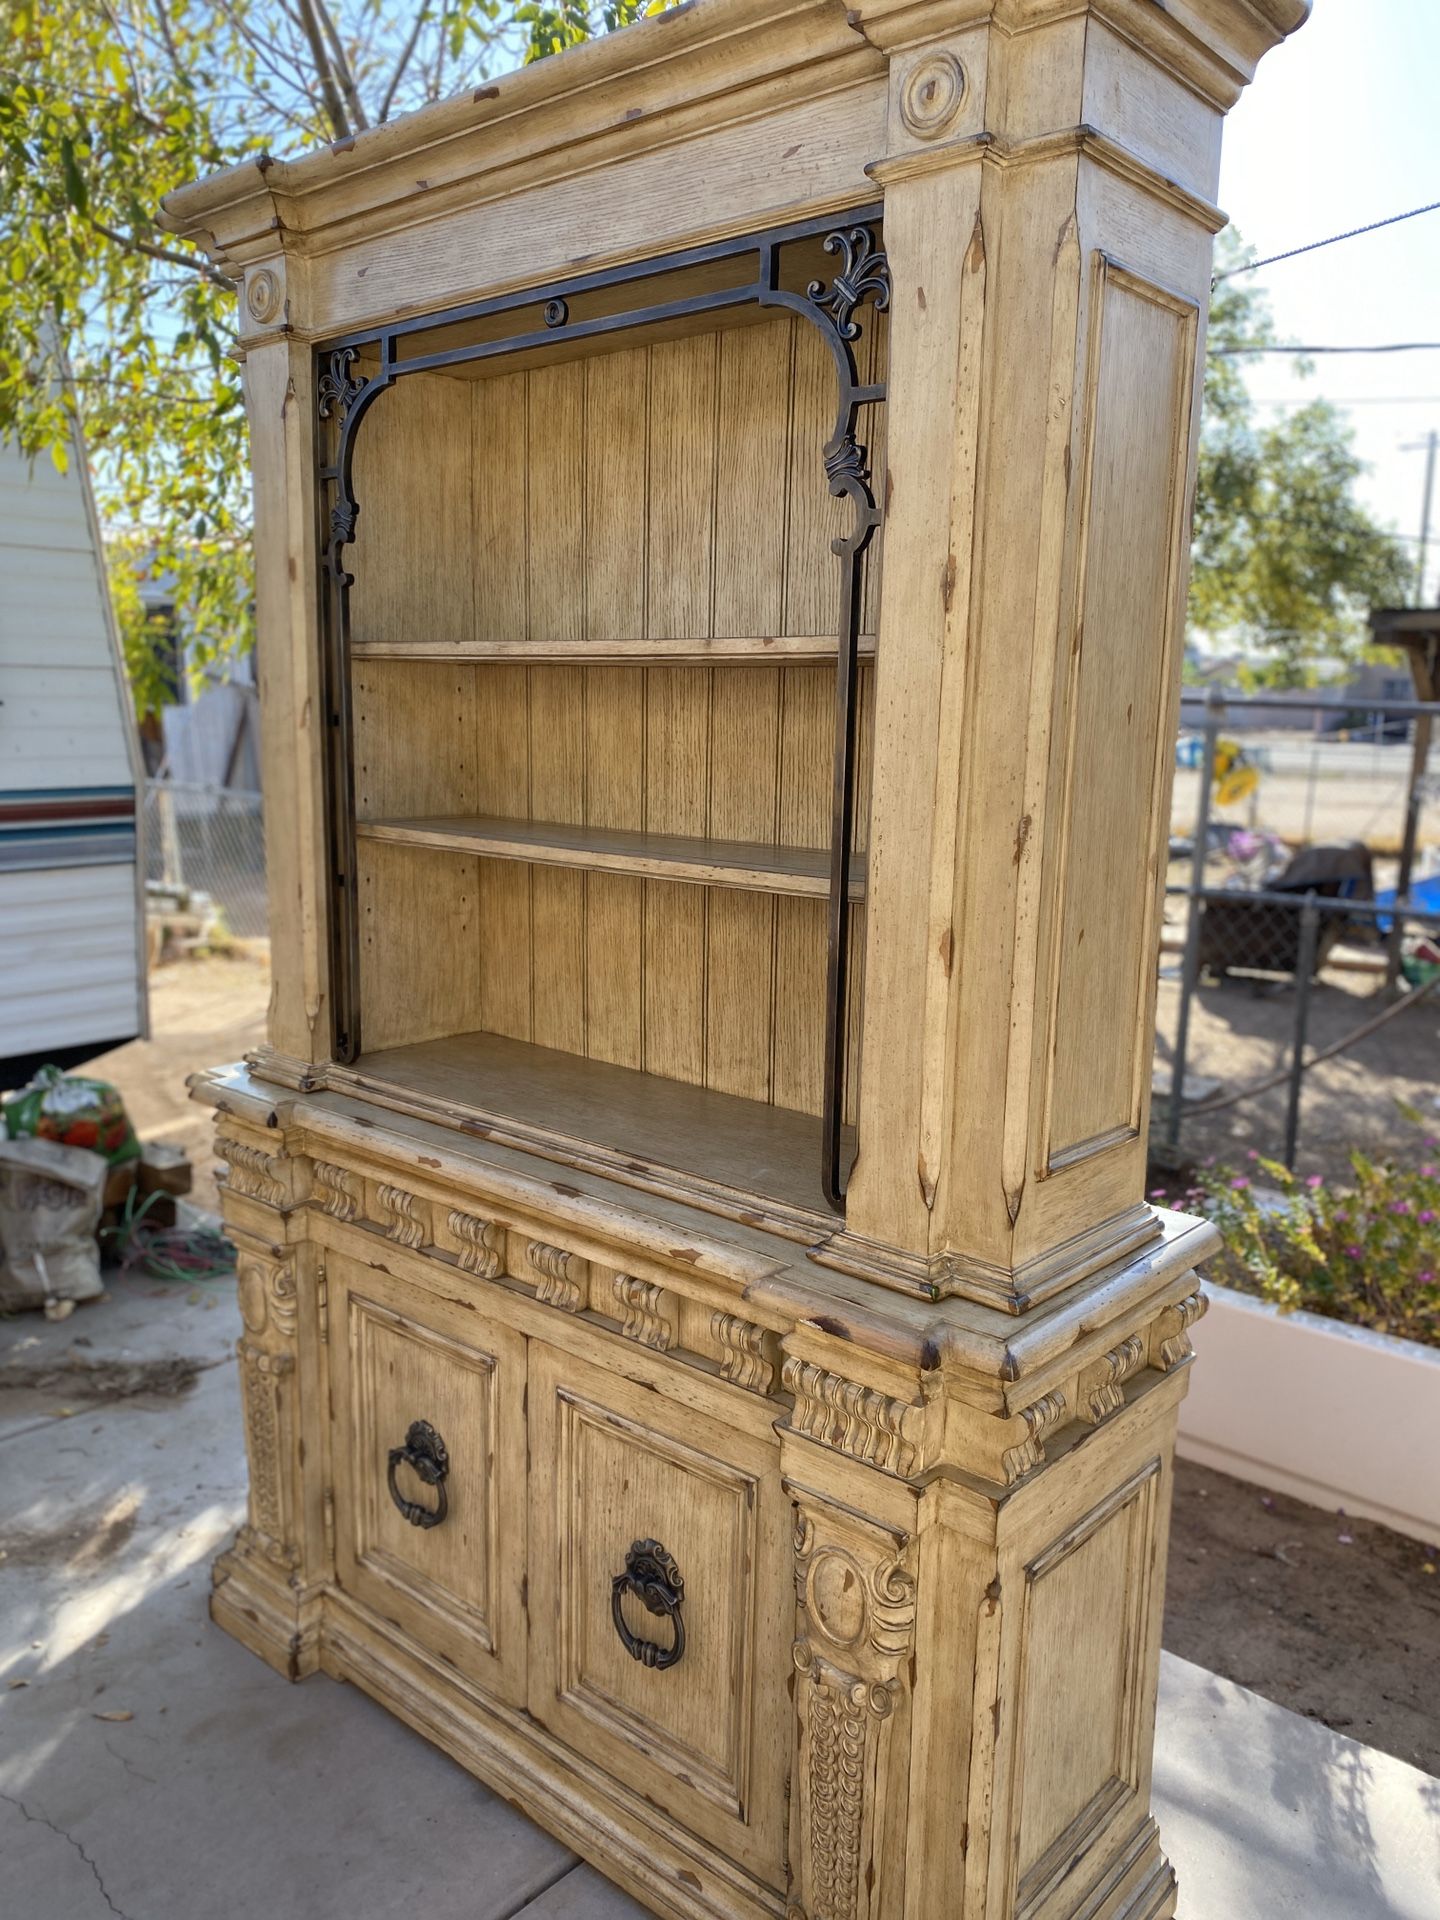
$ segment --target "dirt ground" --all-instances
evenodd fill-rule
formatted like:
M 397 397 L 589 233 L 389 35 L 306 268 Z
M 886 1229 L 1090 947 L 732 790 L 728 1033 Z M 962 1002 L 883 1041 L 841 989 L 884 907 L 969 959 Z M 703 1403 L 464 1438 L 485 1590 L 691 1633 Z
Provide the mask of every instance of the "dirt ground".
M 1435 1682 L 1440 1666 L 1440 1543 L 1427 1547 L 1381 1526 L 1317 1508 L 1182 1460 L 1178 1466 L 1170 1546 L 1164 1646 L 1290 1709 L 1440 1777 L 1440 1703 Z
M 1434 1682 L 1440 1647 L 1440 1556 L 1379 1526 L 1343 1518 L 1183 1462 L 1178 1472 L 1164 1638 L 1168 1649 L 1325 1724 L 1440 1776 L 1440 1716 Z M 210 958 L 160 968 L 151 977 L 152 1039 L 133 1043 L 90 1064 L 120 1086 L 140 1133 L 187 1146 L 196 1164 L 195 1203 L 216 1206 L 209 1114 L 188 1102 L 184 1080 L 199 1067 L 233 1061 L 262 1039 L 270 971 L 255 958 Z M 1439 1006 L 1423 1027 L 1405 1035 L 1400 1021 L 1352 1067 L 1340 1064 L 1342 1101 L 1314 1101 L 1317 1131 L 1336 1148 L 1346 1139 L 1380 1137 L 1395 1129 L 1388 1095 L 1373 1092 L 1369 1077 L 1389 1070 L 1414 1098 L 1432 1098 L 1440 1059 Z M 1286 1013 L 1277 1003 L 1231 986 L 1215 1004 L 1213 989 L 1204 994 L 1196 1032 L 1213 1051 L 1228 1033 L 1239 1073 L 1262 1070 Z M 1199 1150 L 1238 1155 L 1255 1135 L 1256 1117 L 1238 1109 L 1186 1138 Z M 1324 1019 L 1338 1030 L 1356 1016 L 1345 987 L 1327 985 L 1319 995 Z
M 1440 1132 L 1440 992 L 1434 992 L 1353 1049 L 1306 1072 L 1302 1097 L 1296 1168 L 1301 1174 L 1320 1173 L 1328 1182 L 1348 1178 L 1350 1149 L 1413 1161 L 1422 1136 L 1400 1110 L 1402 1100 L 1436 1121 L 1430 1132 Z M 1192 1001 L 1186 1080 L 1199 1076 L 1215 1079 L 1230 1093 L 1289 1063 L 1296 1004 L 1292 983 L 1233 976 L 1224 984 L 1203 984 Z M 1249 1147 L 1279 1159 L 1283 1147 L 1288 1088 L 1284 1082 L 1268 1092 L 1214 1112 L 1188 1107 L 1183 1118 L 1182 1149 L 1189 1159 L 1241 1160 Z M 1383 1009 L 1375 977 L 1325 970 L 1314 985 L 1308 1014 L 1308 1050 L 1321 1049 L 1351 1032 Z M 1157 1090 L 1168 1091 L 1179 1000 L 1178 958 L 1167 954 L 1159 985 L 1155 1066 Z

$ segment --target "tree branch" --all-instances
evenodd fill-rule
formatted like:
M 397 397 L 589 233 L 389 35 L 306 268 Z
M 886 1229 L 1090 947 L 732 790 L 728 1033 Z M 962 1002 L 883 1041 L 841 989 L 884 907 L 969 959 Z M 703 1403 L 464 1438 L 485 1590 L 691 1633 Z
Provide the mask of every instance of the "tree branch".
M 384 92 L 379 106 L 377 118 L 379 123 L 387 122 L 397 88 L 415 51 L 427 14 L 427 6 L 422 4 L 417 6 L 414 23 Z
M 313 0 L 297 0 L 297 16 L 309 46 L 326 111 L 330 120 L 333 139 L 352 138 L 352 129 L 346 114 L 345 105 L 313 6 Z
M 109 24 L 131 79 L 136 114 L 153 132 L 164 133 L 166 129 L 162 121 L 150 111 L 146 94 L 131 48 L 116 14 L 106 0 L 100 0 L 100 11 Z
M 158 261 L 187 269 L 190 273 L 199 275 L 227 292 L 235 292 L 236 284 L 198 256 L 189 256 L 145 240 L 138 236 L 125 234 L 92 216 L 87 216 L 89 226 L 124 249 L 136 252 Z
M 363 132 L 370 124 L 359 95 L 338 30 L 324 0 L 307 0 L 314 10 L 330 47 L 335 73 L 356 128 Z

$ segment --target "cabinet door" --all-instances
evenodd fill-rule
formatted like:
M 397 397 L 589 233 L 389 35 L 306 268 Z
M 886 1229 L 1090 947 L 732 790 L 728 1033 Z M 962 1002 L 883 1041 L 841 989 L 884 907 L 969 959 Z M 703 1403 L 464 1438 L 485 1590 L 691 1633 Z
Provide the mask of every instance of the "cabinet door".
M 524 1338 L 488 1323 L 468 1306 L 333 1255 L 327 1262 L 331 1308 L 338 1584 L 423 1647 L 502 1698 L 523 1704 L 525 1660 L 523 1581 L 525 1554 Z
M 531 1350 L 531 1712 L 557 1735 L 772 1887 L 784 1886 L 784 1803 L 790 1741 L 790 1679 L 793 1612 L 790 1506 L 782 1488 L 774 1436 L 739 1432 L 696 1408 L 535 1342 Z

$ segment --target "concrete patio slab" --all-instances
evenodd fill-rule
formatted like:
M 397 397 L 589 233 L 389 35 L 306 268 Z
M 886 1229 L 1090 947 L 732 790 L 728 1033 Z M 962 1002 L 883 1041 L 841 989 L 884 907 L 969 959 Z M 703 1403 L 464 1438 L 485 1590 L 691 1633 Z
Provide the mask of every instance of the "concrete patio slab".
M 256 1912 L 276 1920 L 503 1920 L 643 1920 L 643 1909 L 356 1691 L 319 1676 L 292 1688 L 207 1623 L 208 1564 L 243 1514 L 243 1455 L 236 1379 L 227 1359 L 239 1326 L 230 1285 L 177 1289 L 122 1281 L 109 1300 L 53 1327 L 32 1315 L 0 1326 L 0 1380 L 17 1365 L 46 1370 L 50 1385 L 0 1394 L 0 1915 L 44 1920 L 230 1920 Z M 1440 1783 L 1182 1662 L 1166 1659 L 1156 1773 L 1157 1812 L 1181 1879 L 1183 1920 L 1440 1920 Z M 65 1371 L 65 1361 L 120 1361 L 137 1368 L 182 1356 L 196 1364 L 192 1385 L 181 1389 L 157 1366 L 154 1389 L 115 1399 L 85 1398 L 101 1377 Z

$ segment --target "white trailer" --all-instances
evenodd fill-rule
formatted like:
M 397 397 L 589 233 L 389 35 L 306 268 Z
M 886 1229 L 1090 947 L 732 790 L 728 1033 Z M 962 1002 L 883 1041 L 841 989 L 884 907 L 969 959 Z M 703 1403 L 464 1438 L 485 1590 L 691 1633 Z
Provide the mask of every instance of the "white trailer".
M 138 826 L 144 781 L 137 729 L 106 580 L 97 519 L 82 448 L 75 446 L 63 476 L 46 456 L 32 463 L 8 444 L 0 444 L 0 1087 L 20 1084 L 32 1066 L 51 1060 L 68 1066 L 147 1031 L 142 870 L 138 855 Z

